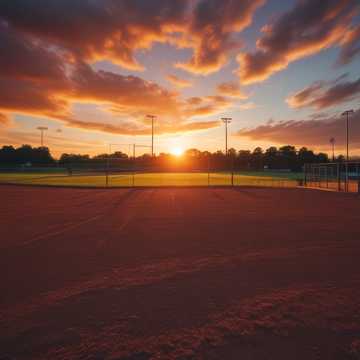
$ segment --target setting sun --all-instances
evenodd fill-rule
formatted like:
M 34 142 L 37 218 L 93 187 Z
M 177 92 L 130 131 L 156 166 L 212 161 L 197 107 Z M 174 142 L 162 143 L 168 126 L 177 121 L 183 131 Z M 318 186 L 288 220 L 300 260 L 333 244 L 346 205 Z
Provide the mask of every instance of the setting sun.
M 175 147 L 171 150 L 171 154 L 175 156 L 179 157 L 183 155 L 184 151 L 181 147 Z

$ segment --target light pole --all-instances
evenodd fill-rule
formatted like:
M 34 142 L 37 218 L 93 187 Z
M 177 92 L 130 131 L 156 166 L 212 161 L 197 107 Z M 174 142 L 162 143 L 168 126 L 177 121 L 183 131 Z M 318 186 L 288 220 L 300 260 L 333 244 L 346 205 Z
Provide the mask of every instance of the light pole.
M 348 170 L 349 152 L 349 115 L 354 113 L 354 110 L 350 109 L 351 110 L 344 111 L 341 116 L 345 116 L 346 114 L 346 191 L 348 191 Z
M 148 148 L 151 146 L 145 145 L 138 145 L 134 143 L 133 146 L 133 165 L 132 180 L 132 184 L 133 188 L 135 185 L 135 181 L 136 163 L 136 148 Z M 151 148 L 153 149 L 152 145 Z
M 224 121 L 225 127 L 225 154 L 228 155 L 228 124 L 231 123 L 232 119 L 233 118 L 225 117 L 223 118 L 222 119 L 223 123 Z
M 334 150 L 335 144 L 336 141 L 334 137 L 331 137 L 329 141 L 332 147 L 332 161 L 335 162 L 335 154 Z
M 351 110 L 344 111 L 342 114 L 342 116 L 345 116 L 346 114 L 346 160 L 349 161 L 349 115 L 354 113 L 354 110 L 350 109 Z
M 38 129 L 36 130 L 39 130 L 41 134 L 41 147 L 43 147 L 43 135 L 44 131 L 49 130 L 47 129 L 49 128 L 40 126 L 36 128 Z
M 154 119 L 157 117 L 154 115 L 147 115 L 146 117 L 151 119 L 152 133 L 152 137 L 151 152 L 153 158 L 154 155 Z

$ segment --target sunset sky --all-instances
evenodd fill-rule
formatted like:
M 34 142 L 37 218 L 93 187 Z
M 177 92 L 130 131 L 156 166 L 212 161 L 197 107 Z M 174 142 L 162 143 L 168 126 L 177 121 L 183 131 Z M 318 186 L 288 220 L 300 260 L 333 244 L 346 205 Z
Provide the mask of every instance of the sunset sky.
M 354 108 L 355 112 L 351 119 L 351 153 L 360 155 L 360 0 L 352 0 L 70 0 L 5 0 L 0 2 L 0 144 L 23 144 L 40 145 L 38 126 L 46 126 L 45 143 L 56 157 L 65 152 L 94 154 L 108 151 L 108 143 L 133 143 L 150 145 L 151 126 L 146 114 L 157 115 L 155 130 L 155 153 L 195 147 L 202 150 L 224 149 L 224 127 L 220 120 L 224 116 L 234 118 L 229 128 L 229 146 L 241 149 L 289 144 L 309 147 L 323 151 L 330 151 L 329 139 L 335 136 L 337 151 L 343 151 L 345 136 L 345 120 L 340 114 L 345 110 Z M 112 148 L 126 152 L 128 147 L 123 145 Z

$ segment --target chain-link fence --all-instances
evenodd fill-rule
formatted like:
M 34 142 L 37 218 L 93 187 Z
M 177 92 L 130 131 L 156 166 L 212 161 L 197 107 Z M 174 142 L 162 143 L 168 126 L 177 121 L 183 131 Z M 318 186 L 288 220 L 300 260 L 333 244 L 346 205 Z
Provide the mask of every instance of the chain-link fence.
M 337 163 L 306 164 L 304 168 L 304 185 L 308 187 L 323 188 L 331 190 L 347 192 L 353 192 L 360 193 L 360 162 L 339 162 Z
M 97 187 L 123 187 L 180 186 L 248 186 L 271 187 L 295 187 L 299 185 L 299 179 L 303 176 L 299 174 L 258 171 L 239 171 L 230 159 L 227 166 L 221 166 L 214 161 L 205 161 L 198 163 L 175 164 L 172 159 L 169 164 L 159 163 L 149 160 L 149 156 L 134 158 L 112 158 L 64 164 L 55 168 L 26 168 L 9 170 L 0 173 L 0 183 L 62 186 Z

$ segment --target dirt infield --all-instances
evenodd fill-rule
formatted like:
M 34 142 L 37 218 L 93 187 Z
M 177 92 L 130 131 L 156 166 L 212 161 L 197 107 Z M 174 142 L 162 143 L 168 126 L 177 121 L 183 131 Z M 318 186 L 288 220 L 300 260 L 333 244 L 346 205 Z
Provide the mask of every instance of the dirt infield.
M 355 195 L 299 189 L 184 189 L 126 189 L 104 190 L 68 189 L 0 186 L 0 269 L 0 359 L 252 359 L 360 359 L 360 199 Z

